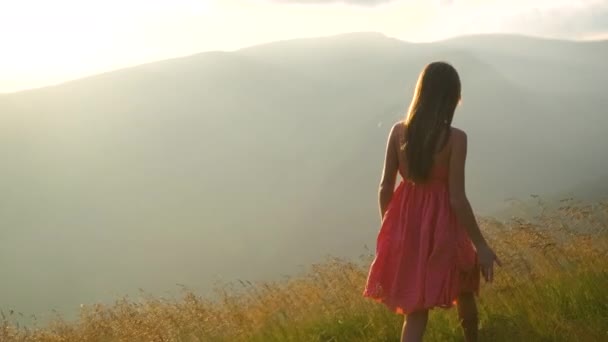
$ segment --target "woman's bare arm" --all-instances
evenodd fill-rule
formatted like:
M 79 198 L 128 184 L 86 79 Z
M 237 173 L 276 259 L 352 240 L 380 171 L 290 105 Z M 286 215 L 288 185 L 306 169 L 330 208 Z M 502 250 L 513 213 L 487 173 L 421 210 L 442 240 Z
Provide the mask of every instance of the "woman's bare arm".
M 493 281 L 493 263 L 496 261 L 500 266 L 500 262 L 493 251 L 491 250 L 481 232 L 466 194 L 465 189 L 465 164 L 467 152 L 467 135 L 462 131 L 454 129 L 452 133 L 452 147 L 450 156 L 449 175 L 449 183 L 450 203 L 460 224 L 464 226 L 467 231 L 470 238 L 477 250 L 480 265 L 484 276 L 487 281 Z
M 476 248 L 487 244 L 480 230 L 465 191 L 465 164 L 467 156 L 467 136 L 464 132 L 454 129 L 452 133 L 452 149 L 450 155 L 450 173 L 449 177 L 450 195 L 450 204 L 455 213 L 459 223 L 463 225 L 467 231 Z
M 399 161 L 397 152 L 398 142 L 398 129 L 402 129 L 401 123 L 397 123 L 392 128 L 387 141 L 383 171 L 379 188 L 379 201 L 381 220 L 383 219 L 393 195 L 399 165 Z

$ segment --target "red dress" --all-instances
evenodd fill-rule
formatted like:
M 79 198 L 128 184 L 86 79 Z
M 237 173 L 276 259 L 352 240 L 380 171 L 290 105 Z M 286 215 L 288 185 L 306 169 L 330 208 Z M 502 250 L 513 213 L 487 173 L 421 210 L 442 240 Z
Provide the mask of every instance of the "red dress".
M 383 303 L 390 309 L 401 314 L 408 314 L 415 311 L 437 307 L 449 308 L 454 304 L 458 295 L 463 292 L 473 292 L 477 294 L 479 290 L 480 276 L 476 251 L 465 229 L 458 223 L 450 205 L 448 187 L 448 167 L 434 166 L 429 182 L 422 184 L 414 184 L 406 180 L 402 181 L 395 191 L 383 220 L 377 240 L 376 255 L 369 272 L 364 295 Z

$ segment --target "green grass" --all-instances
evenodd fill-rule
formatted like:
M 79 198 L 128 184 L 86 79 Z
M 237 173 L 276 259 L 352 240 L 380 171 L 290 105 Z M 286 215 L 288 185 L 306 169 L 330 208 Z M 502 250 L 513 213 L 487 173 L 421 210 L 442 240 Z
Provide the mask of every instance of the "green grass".
M 391 313 L 382 305 L 361 297 L 370 257 L 364 255 L 360 261 L 334 259 L 312 266 L 307 274 L 282 281 L 256 284 L 242 282 L 219 287 L 215 298 L 203 298 L 187 290 L 179 300 L 142 296 L 140 300 L 121 299 L 110 305 L 95 305 L 84 307 L 77 322 L 56 321 L 44 327 L 29 330 L 15 326 L 7 313 L 0 323 L 0 341 L 47 342 L 88 341 L 235 341 L 348 341 L 398 341 L 404 317 Z M 483 230 L 487 232 L 504 265 L 497 272 L 495 283 L 483 286 L 479 299 L 480 341 L 608 341 L 608 238 L 606 234 L 608 206 L 605 202 L 588 206 L 564 205 L 556 211 L 530 220 L 515 219 L 505 224 L 490 219 L 482 220 Z M 455 310 L 432 310 L 425 341 L 463 341 Z

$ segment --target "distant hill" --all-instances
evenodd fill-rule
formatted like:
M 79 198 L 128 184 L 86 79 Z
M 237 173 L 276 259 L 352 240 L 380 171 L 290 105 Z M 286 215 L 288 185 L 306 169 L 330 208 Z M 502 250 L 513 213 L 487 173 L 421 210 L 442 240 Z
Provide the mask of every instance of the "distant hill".
M 572 42 L 499 35 L 462 37 L 435 43 L 413 44 L 370 33 L 270 43 L 233 52 L 213 52 L 134 67 L 46 88 L 0 96 L 0 152 L 4 162 L 1 170 L 0 251 L 1 305 L 32 313 L 48 312 L 52 307 L 64 312 L 80 303 L 103 300 L 141 288 L 156 293 L 175 290 L 175 282 L 206 291 L 216 279 L 261 279 L 297 271 L 301 265 L 320 260 L 326 254 L 353 257 L 372 247 L 378 227 L 377 193 L 385 142 L 391 124 L 404 117 L 419 71 L 430 60 L 448 60 L 460 71 L 463 84 L 463 106 L 457 110 L 455 124 L 469 133 L 468 192 L 478 213 L 491 213 L 502 208 L 506 198 L 570 191 L 581 183 L 607 178 L 608 159 L 605 155 L 608 99 L 606 95 L 608 42 Z

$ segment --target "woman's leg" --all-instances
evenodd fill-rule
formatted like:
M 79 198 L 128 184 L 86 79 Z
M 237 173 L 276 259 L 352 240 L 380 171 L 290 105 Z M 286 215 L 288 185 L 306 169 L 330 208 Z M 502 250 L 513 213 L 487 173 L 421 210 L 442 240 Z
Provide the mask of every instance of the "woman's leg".
M 401 342 L 421 342 L 425 331 L 428 319 L 428 310 L 422 310 L 406 315 L 403 327 Z
M 477 342 L 478 332 L 478 314 L 474 293 L 462 293 L 458 298 L 457 304 L 458 308 L 458 312 L 461 323 L 463 330 L 466 342 Z

